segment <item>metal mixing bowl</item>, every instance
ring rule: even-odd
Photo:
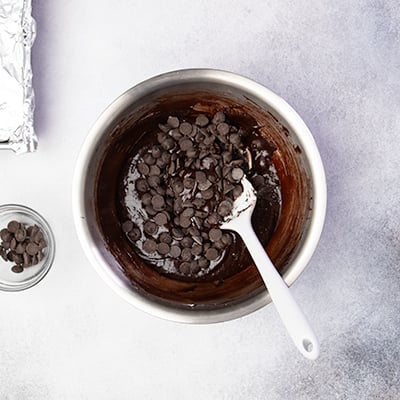
[[[318,243],[325,218],[326,204],[326,184],[323,166],[317,147],[309,130],[297,113],[282,99],[263,86],[241,76],[224,71],[205,69],[191,69],[171,72],[149,79],[130,89],[114,101],[100,116],[90,131],[83,145],[76,165],[73,187],[73,207],[75,224],[82,247],[95,269],[105,282],[123,298],[138,308],[158,317],[186,323],[212,323],[236,318],[250,313],[269,303],[270,299],[254,267],[249,267],[244,278],[234,279],[234,289],[226,294],[215,286],[215,301],[175,301],[174,284],[165,289],[163,280],[155,283],[160,291],[164,290],[169,295],[165,298],[156,295],[141,284],[142,280],[132,284],[123,273],[121,266],[123,249],[112,250],[105,240],[104,234],[99,226],[96,204],[96,191],[100,170],[106,159],[113,161],[113,154],[106,153],[111,143],[123,135],[126,129],[147,118],[157,118],[159,107],[170,104],[172,114],[179,98],[187,98],[199,103],[200,108],[213,102],[219,106],[234,110],[236,106],[253,117],[261,128],[269,123],[274,126],[267,138],[277,145],[276,159],[278,174],[283,183],[282,200],[283,213],[273,238],[266,249],[289,287],[297,279],[308,263]],[[143,280],[148,279],[145,269],[138,268]],[[110,190],[114,190],[113,184],[110,180]],[[289,187],[285,182],[291,182]]]

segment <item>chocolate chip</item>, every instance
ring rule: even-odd
[[[156,209],[155,211],[154,208],[150,205],[148,206],[147,207],[146,205],[145,210],[149,216],[155,216],[157,213]]]
[[[171,235],[167,232],[162,232],[159,237],[160,242],[161,242],[165,243],[170,244],[172,243],[172,239]]]
[[[184,188],[189,189],[189,190],[193,189],[195,185],[195,181],[194,179],[190,177],[185,177],[183,181]]]
[[[8,261],[7,254],[7,253],[6,249],[5,249],[1,247],[0,248],[0,256],[4,259],[2,260]]]
[[[40,231],[35,234],[35,235],[31,237],[31,241],[33,241],[37,244],[44,238],[43,233]]]
[[[214,116],[212,120],[213,124],[217,124],[225,121],[225,115],[222,111],[218,111]]]
[[[167,152],[163,152],[161,155],[162,162],[163,160],[165,163],[169,163],[171,159],[171,155]]]
[[[202,219],[206,218],[208,215],[208,213],[204,211],[198,210],[196,211],[195,212],[195,217],[198,217]]]
[[[217,213],[213,213],[207,217],[207,222],[211,225],[217,225],[219,222],[219,218]]]
[[[143,228],[146,234],[147,233],[149,235],[155,235],[158,229],[157,224],[151,221],[146,221],[144,224]]]
[[[202,171],[196,171],[195,174],[195,178],[198,183],[205,183],[203,182],[207,181],[207,177],[205,173]]]
[[[156,189],[156,193],[162,195],[163,197],[166,193],[166,190],[160,186],[159,185]]]
[[[9,232],[14,233],[19,229],[20,225],[20,223],[14,220],[12,221],[10,221],[7,226]]]
[[[198,187],[200,191],[204,191],[208,189],[212,186],[212,184],[208,179],[203,182],[200,182],[198,185]]]
[[[227,246],[232,244],[232,238],[231,234],[227,233],[226,233],[222,235],[221,241]]]
[[[204,269],[208,267],[209,265],[209,261],[204,257],[200,257],[198,260],[198,264],[201,269]]]
[[[222,135],[224,135],[228,134],[230,128],[228,124],[224,122],[222,122],[217,125],[217,132]]]
[[[168,254],[170,251],[170,246],[166,243],[162,242],[157,245],[157,250],[159,254],[164,255]]]
[[[143,157],[144,162],[149,166],[154,165],[156,162],[155,158],[149,153],[146,153]]]
[[[156,211],[160,211],[164,209],[165,205],[165,201],[163,196],[159,195],[154,195],[151,201],[153,207]]]
[[[178,239],[182,239],[184,236],[184,235],[181,229],[176,227],[173,227],[171,231],[174,238]]]
[[[31,259],[28,253],[26,252],[24,252],[23,255],[23,265],[24,267],[29,266],[32,264],[31,261]]]
[[[203,250],[203,249],[202,245],[196,244],[194,244],[191,249],[192,255],[197,256],[201,255]]]
[[[207,131],[210,133],[214,135],[217,134],[216,124],[214,123],[213,123],[209,125],[208,124]]]
[[[200,198],[195,198],[192,202],[195,207],[199,208],[203,207],[206,203],[206,201],[204,199]]]
[[[8,242],[12,239],[12,233],[7,229],[5,228],[0,231],[0,236],[3,241]]]
[[[162,226],[166,224],[167,224],[168,221],[166,215],[162,213],[159,213],[155,215],[154,220],[157,225]]]
[[[193,148],[188,150],[187,149],[186,156],[189,158],[193,159],[197,157],[198,155],[198,151]],[[194,160],[187,160],[191,162]]]
[[[174,148],[175,146],[175,142],[173,138],[169,137],[170,138],[166,138],[161,144],[164,150],[170,150]]]
[[[149,175],[153,176],[154,175],[158,176],[159,175],[161,174],[160,168],[156,165],[152,165],[149,170]]]
[[[12,250],[8,252],[7,255],[7,259],[10,261],[14,261],[14,256],[16,255],[15,251]]]
[[[165,133],[169,132],[170,128],[168,125],[163,124],[159,123],[161,124],[158,124],[159,129],[164,133]]]
[[[192,247],[193,241],[193,239],[192,238],[187,236],[188,237],[184,237],[181,241],[181,245],[184,247],[188,248]]]
[[[183,138],[185,139],[180,140],[179,145],[181,150],[183,151],[187,151],[192,149],[193,148],[193,144],[191,140],[187,138]]]
[[[191,218],[194,214],[195,212],[193,208],[187,208],[182,212],[181,216],[185,218]]]
[[[260,140],[258,139],[256,139],[252,141],[250,147],[254,150],[260,150],[262,148],[262,144]]]
[[[154,240],[150,239],[146,239],[143,244],[143,250],[147,253],[153,253],[157,248],[157,244]]]
[[[212,242],[215,242],[222,238],[222,231],[220,229],[216,228],[211,228],[209,232],[209,237]]]
[[[179,267],[179,270],[181,273],[186,275],[190,273],[191,269],[191,264],[188,262],[182,262]]]
[[[176,181],[172,184],[172,188],[175,194],[180,194],[184,189],[184,184],[180,181]]]
[[[211,261],[215,260],[219,257],[219,253],[218,250],[212,247],[208,249],[205,254],[206,258]]]
[[[231,213],[233,205],[231,201],[225,200],[219,204],[217,211],[218,213],[221,217],[225,217],[227,216]]]
[[[216,249],[223,250],[225,248],[225,244],[221,241],[223,240],[219,240],[215,242],[214,241],[213,245]]]
[[[175,128],[177,129],[173,129],[170,134],[171,134],[171,137],[177,141],[182,138],[182,134],[180,133],[179,129]]]
[[[230,142],[235,145],[239,145],[241,141],[239,134],[231,134],[229,138]]]
[[[32,243],[28,243],[26,247],[26,253],[27,253],[32,256],[37,254],[39,250],[39,248],[37,244],[30,242]]]
[[[241,195],[243,191],[243,187],[240,185],[236,185],[233,190],[233,195],[234,199],[235,199]]]
[[[202,232],[201,234],[202,238],[205,238],[203,239],[208,240],[208,233],[206,232]]]
[[[16,246],[15,252],[18,254],[22,254],[24,253],[26,248],[26,244],[22,243],[18,243],[17,248]]]
[[[210,188],[206,190],[201,192],[201,195],[203,199],[208,200],[209,200],[214,197],[214,190],[211,188]]]
[[[196,242],[196,243],[201,245],[203,243],[203,239],[200,234],[198,235],[194,235],[193,237],[193,241]]]
[[[44,253],[41,251],[40,250],[37,254],[37,258],[38,262],[41,262],[42,261],[44,257]]]
[[[144,178],[138,178],[136,181],[135,185],[137,190],[140,192],[147,192],[149,188],[149,186],[147,182]]]
[[[178,118],[173,116],[169,116],[167,120],[167,124],[172,128],[178,128],[180,123]]]
[[[203,127],[207,126],[208,122],[209,124],[209,119],[204,114],[200,114],[196,119],[196,122],[195,122],[198,126]]]
[[[182,216],[179,219],[180,223],[179,223],[181,227],[186,228],[188,228],[191,224],[191,220],[189,218]]]
[[[154,145],[151,150],[151,155],[156,159],[158,159],[161,155],[162,152],[159,146],[155,145]]]
[[[175,164],[173,161],[171,161],[169,166],[168,169],[168,173],[169,175],[173,175],[176,169]]]
[[[182,134],[188,136],[186,135],[190,135],[192,132],[192,126],[191,124],[187,122],[182,122],[184,123],[180,124],[179,129]]]
[[[41,250],[47,247],[47,243],[45,239],[41,239],[38,244],[39,249]]]
[[[158,176],[152,175],[154,176],[149,176],[148,181],[147,179],[148,186],[152,187],[153,188],[157,188],[160,184],[161,181],[159,176]]]
[[[151,204],[152,197],[151,194],[147,193],[144,193],[141,197],[142,204],[145,206],[147,206]]]
[[[210,136],[206,136],[203,141],[204,144],[208,146],[212,144],[215,140],[215,136],[211,135]]]
[[[12,272],[17,273],[22,273],[24,269],[23,268],[21,265],[15,265],[11,268]]]
[[[262,175],[257,175],[251,179],[251,182],[255,189],[259,189],[263,184],[264,186],[265,181]]]
[[[237,181],[241,180],[243,178],[244,174],[243,170],[240,168],[235,168],[231,170],[232,178]]]
[[[197,261],[195,260],[193,260],[190,264],[190,270],[191,274],[197,274],[195,273],[199,272],[200,268]]]
[[[37,265],[38,263],[38,258],[37,254],[33,256],[32,255],[31,261],[32,259],[32,265]]]
[[[16,246],[17,246],[17,242],[15,238],[12,238],[10,242],[10,248],[11,250],[15,250]]]
[[[200,143],[202,143],[204,141],[205,137],[205,135],[200,132],[198,132],[195,136],[195,142]]]
[[[141,233],[139,229],[137,228],[133,228],[129,233],[128,235],[130,239],[134,242],[138,241],[141,237]]]
[[[170,251],[170,256],[173,258],[178,258],[181,254],[181,250],[179,246],[173,245],[175,246],[171,246]]]
[[[128,233],[129,232],[133,229],[134,225],[132,221],[128,220],[126,221],[122,224],[122,229],[124,233]]]
[[[184,248],[181,253],[181,257],[183,261],[188,261],[192,259],[192,255],[191,250],[190,248]]]
[[[138,168],[137,166],[139,172],[143,175],[148,175],[150,171],[150,169],[148,165],[146,163],[142,162],[138,164]]]

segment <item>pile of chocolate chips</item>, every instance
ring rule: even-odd
[[[171,115],[165,124],[160,124],[157,136],[157,143],[144,149],[132,160],[125,187],[126,196],[135,196],[129,192],[136,191],[144,212],[122,224],[122,228],[128,237],[148,259],[172,260],[176,271],[185,276],[197,275],[222,259],[224,251],[232,242],[232,234],[222,232],[219,228],[224,218],[230,215],[234,201],[243,191],[240,181],[246,173],[256,185],[264,184],[264,178],[251,171],[251,152],[242,142],[247,133],[227,122],[224,112],[217,112],[211,119],[202,113],[191,123]]]
[[[42,230],[36,225],[27,226],[14,220],[8,223],[7,228],[2,229],[0,232],[1,243],[0,244],[0,256],[6,261],[14,262],[16,264],[10,269],[16,273],[21,273],[26,268],[38,264],[44,257],[43,249],[47,248],[47,244]]]

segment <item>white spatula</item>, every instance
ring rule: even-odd
[[[267,288],[273,302],[290,336],[300,352],[308,359],[316,359],[319,354],[319,344],[314,333],[302,311],[292,296],[288,287],[275,268],[260,242],[253,229],[251,222],[251,217],[257,200],[255,190],[249,181],[244,176],[241,181],[243,188],[242,194],[235,200],[231,215],[227,217],[221,227],[221,229],[233,230],[241,236],[254,261]]]

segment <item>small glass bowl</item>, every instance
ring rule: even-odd
[[[24,268],[23,272],[19,273],[15,273],[11,269],[15,262],[6,261],[0,256],[0,290],[9,291],[18,291],[30,288],[42,280],[49,270],[53,262],[55,253],[55,243],[54,236],[49,225],[43,217],[35,211],[25,206],[13,204],[0,205],[0,230],[7,227],[8,223],[13,220],[29,226],[36,224],[42,231],[48,246],[43,249],[44,256],[42,260],[36,265]]]

